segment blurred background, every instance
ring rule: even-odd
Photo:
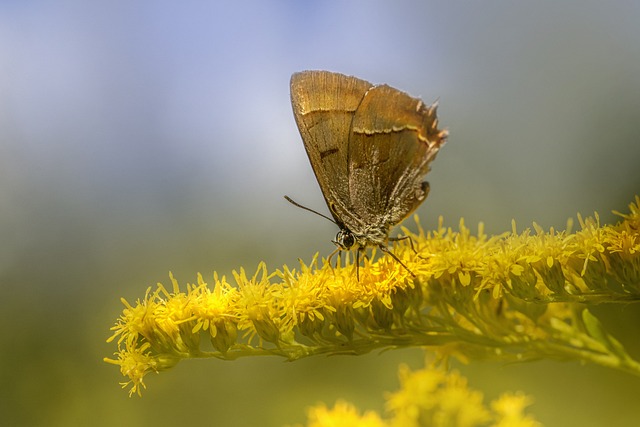
[[[2,1],[0,9],[0,426],[134,425],[185,425],[274,426],[303,421],[307,405],[344,398],[364,409],[383,411],[383,393],[397,388],[397,367],[402,361],[417,369],[423,363],[421,350],[409,349],[357,357],[312,358],[288,364],[277,358],[184,361],[167,373],[148,376],[145,396],[131,398],[119,388],[120,372],[101,360],[116,349],[105,341],[122,309],[121,296],[132,302],[173,272],[182,285],[194,282],[199,271],[209,280],[214,270],[227,275],[242,265],[251,273],[262,259],[272,269],[331,252],[336,226],[283,200],[284,193],[310,207],[327,212],[292,116],[288,83],[293,71],[324,68],[395,86],[430,103],[439,98],[441,123],[452,135],[429,173],[432,192],[419,212],[424,228],[434,228],[439,214],[454,228],[462,216],[473,229],[482,220],[490,234],[510,230],[513,217],[521,230],[535,221],[544,227],[565,228],[567,218],[599,212],[603,222],[617,221],[611,210],[624,211],[640,189],[640,3],[633,1],[508,2],[354,1],[303,2],[299,1],[175,2],[105,2]],[[518,365],[479,363],[459,367],[489,400],[508,390],[522,390],[536,397],[532,412],[548,426],[636,425],[640,410],[628,397],[640,394],[640,379],[598,367],[547,361]],[[638,307],[615,305],[595,310],[635,357],[640,357]]]

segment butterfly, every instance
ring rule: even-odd
[[[284,196],[291,203],[325,217],[338,225],[339,229],[334,242],[338,248],[330,256],[340,250],[356,249],[356,269],[362,252],[366,247],[376,247],[390,255],[413,275],[404,263],[387,248],[390,241],[403,239],[389,237],[390,229],[404,220],[426,199],[430,185],[423,180],[439,150],[446,141],[449,132],[438,129],[437,103],[427,106],[420,100],[387,85],[374,85],[358,78],[328,71],[303,71],[292,75],[290,86],[294,116],[313,170],[333,220]]]

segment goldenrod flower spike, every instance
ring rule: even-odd
[[[307,427],[411,427],[434,426],[469,427],[540,427],[539,423],[530,415],[524,412],[532,403],[532,398],[521,393],[505,393],[486,406],[482,393],[469,387],[465,378],[456,372],[447,372],[443,369],[434,365],[429,365],[422,369],[411,372],[405,365],[400,368],[400,390],[386,395],[387,418],[372,411],[362,413],[353,405],[340,399],[331,409],[322,403],[308,409],[308,420]]]
[[[575,232],[535,229],[509,232],[487,237],[481,225],[475,235],[461,221],[457,231],[444,227],[442,218],[436,231],[410,234],[416,254],[407,240],[395,243],[394,254],[418,276],[414,279],[400,263],[387,256],[364,261],[357,281],[354,266],[347,257],[335,268],[315,257],[309,265],[302,262],[297,270],[286,266],[271,273],[263,263],[251,277],[242,269],[234,274],[234,285],[214,274],[211,284],[198,275],[197,283],[181,288],[171,274],[171,292],[159,283],[155,291],[148,290],[144,299],[133,304],[127,303],[109,341],[117,339],[116,358],[104,360],[120,366],[122,374],[129,379],[132,394],[140,392],[145,374],[170,368],[182,359],[210,357],[225,359],[262,355],[278,355],[292,360],[315,354],[358,354],[381,348],[418,346],[464,360],[487,358],[511,362],[539,358],[586,361],[640,375],[640,366],[585,307],[602,302],[637,302],[640,298],[640,200],[639,196],[617,225],[601,225],[597,215],[593,218],[579,218],[580,230]]]

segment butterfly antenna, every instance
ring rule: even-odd
[[[328,220],[337,225],[336,221],[329,217],[323,214],[312,209],[302,205],[296,202],[289,197],[285,195],[284,198],[289,202],[295,206],[299,208],[301,208],[308,211],[320,216]]]

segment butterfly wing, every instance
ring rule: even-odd
[[[345,223],[353,222],[349,218],[352,212],[349,185],[348,145],[354,113],[358,108],[366,93],[373,85],[367,81],[327,71],[305,71],[291,75],[291,97],[295,119],[303,140],[306,151],[326,202],[335,220],[342,229]]]
[[[399,223],[418,207],[426,197],[428,189],[423,183],[424,176],[429,170],[429,165],[445,141],[448,132],[437,129],[436,106],[427,107],[419,100],[386,85],[372,87],[366,94],[354,115],[348,149],[349,185],[349,197],[352,201],[354,214],[372,229],[378,228],[386,231],[389,227]]]

